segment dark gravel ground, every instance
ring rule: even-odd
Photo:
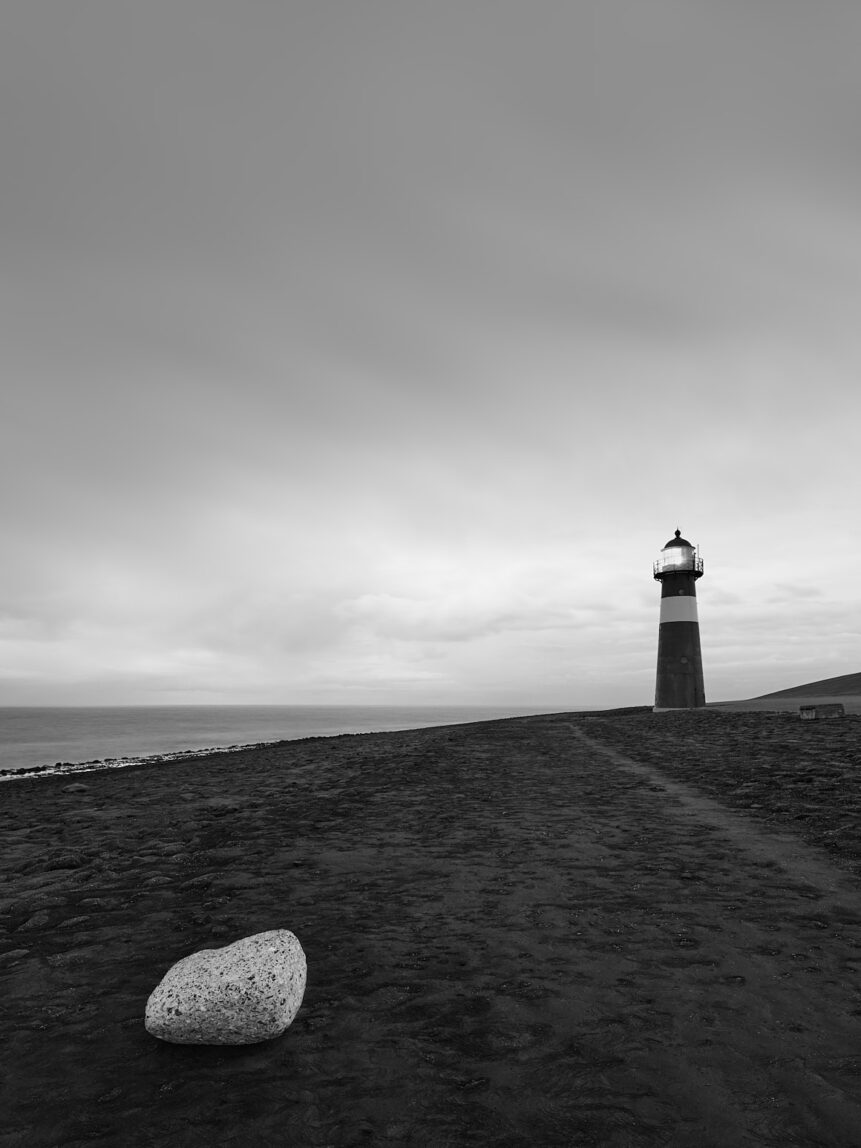
[[[699,790],[769,826],[787,828],[808,843],[826,850],[836,864],[856,874],[861,873],[861,715],[849,715],[837,720],[802,721],[797,713],[734,713],[707,709],[677,713],[654,714],[647,708],[594,715],[577,716],[588,736]]]
[[[861,1120],[861,886],[858,881],[858,720],[807,726],[788,716],[712,713],[653,715],[646,710],[596,715],[562,714],[399,733],[316,739],[75,777],[45,776],[0,785],[4,849],[0,883],[0,996],[4,1008],[0,1148],[249,1148],[458,1147],[544,1148],[856,1148]],[[279,1039],[239,1048],[174,1046],[149,1037],[142,1022],[147,997],[169,966],[190,953],[276,927],[294,930],[308,957],[308,987],[295,1023]]]

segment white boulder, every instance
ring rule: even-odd
[[[222,948],[202,950],[185,957],[170,968],[148,999],[145,1016],[145,1030],[159,1039],[178,1044],[236,1045],[265,1041],[283,1033],[293,1020],[302,1002],[306,981],[306,959],[298,939],[289,930],[272,930],[247,937]]]

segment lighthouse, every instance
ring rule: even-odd
[[[705,699],[695,583],[703,575],[703,563],[696,548],[684,538],[677,528],[674,538],[665,545],[653,567],[653,577],[661,583],[661,602],[655,703],[654,712],[695,708],[705,706]]]

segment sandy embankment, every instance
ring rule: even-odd
[[[806,724],[786,716],[706,712],[694,715],[550,716],[399,733],[322,739],[77,778],[89,788],[71,793],[67,776],[4,784],[6,834],[0,924],[7,1046],[0,1148],[91,1145],[517,1145],[849,1147],[861,1126],[860,889],[854,873],[859,824],[858,720]],[[296,931],[308,955],[309,981],[303,1008],[286,1036],[263,1045],[225,1050],[164,1045],[145,1034],[141,1018],[147,996],[169,964],[194,949],[282,926]]]

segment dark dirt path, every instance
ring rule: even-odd
[[[87,791],[67,792],[68,777],[5,784],[0,795],[9,832],[0,909],[0,971],[8,1020],[1,1148],[95,1145],[395,1145],[606,1146],[855,1148],[861,1123],[861,896],[857,879],[784,830],[778,833],[591,735],[592,727],[569,714],[406,733],[324,739],[84,778]],[[286,1036],[264,1045],[224,1050],[166,1046],[147,1036],[141,1021],[146,997],[167,967],[192,950],[279,926],[295,930],[308,955],[309,981],[303,1008]]]

